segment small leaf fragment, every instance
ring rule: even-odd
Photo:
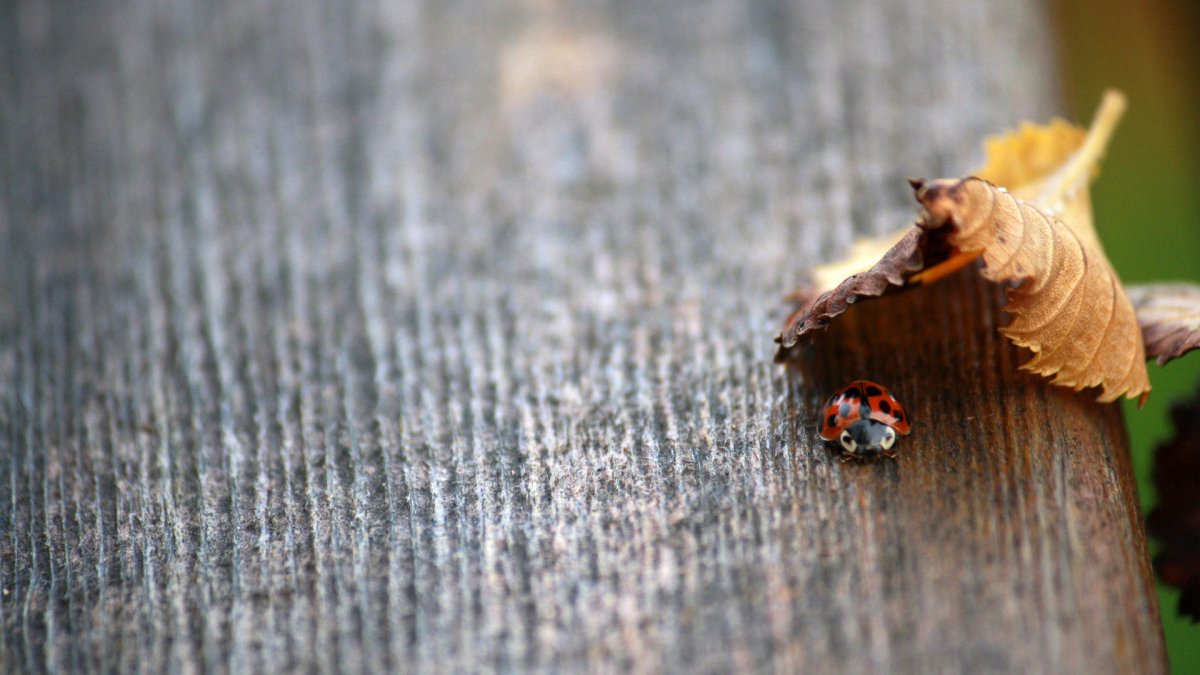
[[[1171,360],[1200,347],[1200,286],[1184,283],[1163,283],[1131,286],[1126,289],[1142,327],[1147,358],[1156,358],[1159,365],[1163,365]]]

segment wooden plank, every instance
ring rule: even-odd
[[[1000,292],[965,274],[930,289],[855,307],[806,358],[811,373],[803,380],[770,363],[782,292],[856,236],[887,231],[912,217],[906,175],[958,175],[977,163],[982,135],[1058,111],[1050,35],[1039,4],[922,2],[294,3],[7,3],[0,11],[0,243],[0,662],[20,670],[658,670],[1162,672],[1166,666],[1120,412],[1017,372],[1021,355],[998,338]],[[917,421],[897,463],[843,465],[812,431],[818,405],[833,388],[863,375],[893,386]]]

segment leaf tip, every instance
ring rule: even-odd
[[[1113,88],[1105,90],[1097,113],[1097,117],[1108,116],[1118,119],[1122,116],[1127,108],[1127,98],[1120,90]]]

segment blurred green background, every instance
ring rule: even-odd
[[[1130,108],[1115,137],[1093,192],[1096,224],[1111,261],[1127,284],[1164,280],[1200,281],[1200,2],[1157,0],[1057,0],[1054,6],[1063,66],[1062,76],[1071,119],[1086,125],[1105,88],[1115,87],[1127,93]],[[1154,447],[1172,435],[1169,409],[1195,393],[1200,385],[1200,353],[1193,353],[1163,367],[1149,365],[1153,391],[1144,409],[1127,402],[1125,411],[1144,514],[1154,505],[1155,495],[1150,479]],[[1200,626],[1177,616],[1178,592],[1159,584],[1159,596],[1169,657],[1174,673],[1200,673]]]

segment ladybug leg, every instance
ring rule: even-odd
[[[887,457],[893,459],[891,460],[896,460],[899,454],[894,450],[883,451],[882,454]]]
[[[840,459],[841,463],[845,463],[856,459],[856,456],[848,453],[843,453]]]

